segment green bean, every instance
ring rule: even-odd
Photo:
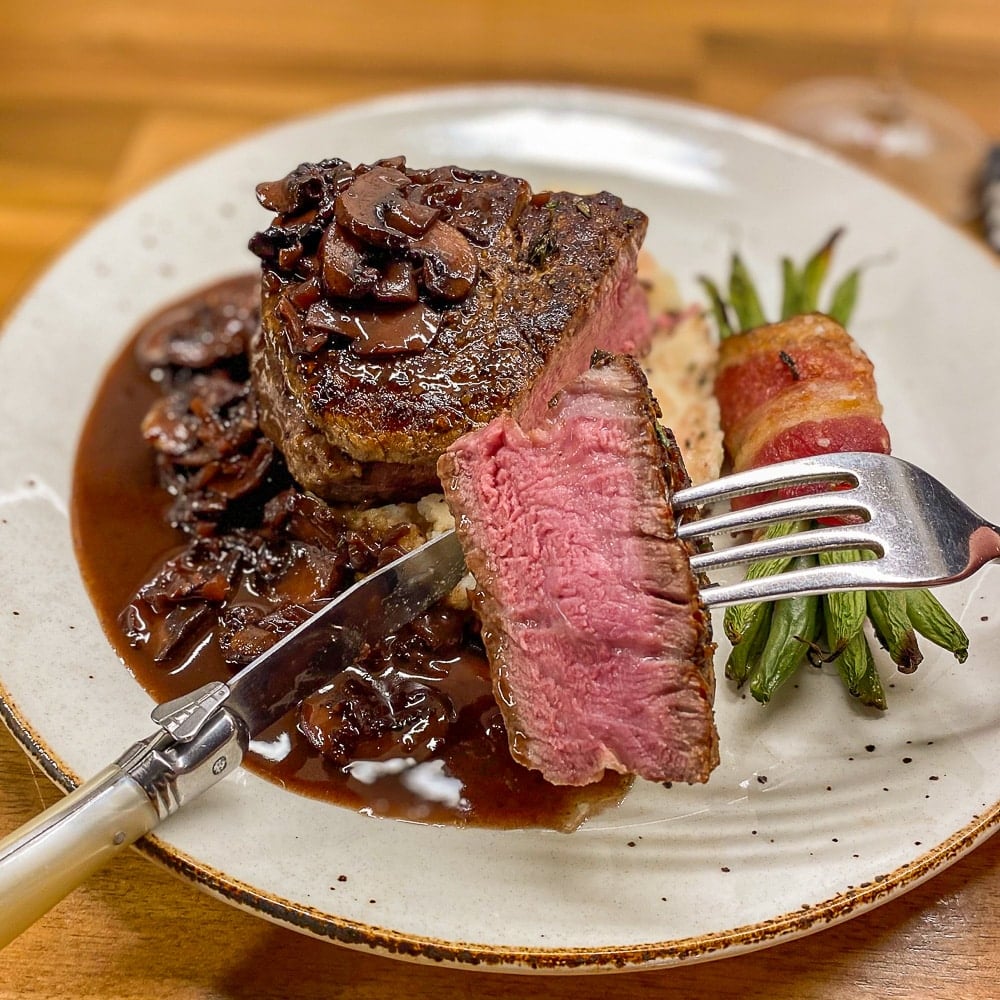
[[[748,631],[753,620],[764,602],[755,602],[741,605],[729,606],[724,615],[724,629],[731,642],[736,646]],[[786,570],[792,559],[791,555],[766,560],[751,564],[746,571],[745,578],[749,580],[775,575]],[[768,526],[761,537],[767,539],[782,537],[806,529],[810,523],[805,521],[775,523]]]
[[[729,287],[730,303],[737,317],[740,329],[744,331],[764,325],[767,321],[753,281],[744,263],[738,254],[734,253],[731,259],[731,265]]]
[[[853,313],[858,294],[860,282],[860,269],[856,268],[851,271],[838,283],[833,292],[827,314],[843,326],[847,326]]]
[[[828,643],[832,654],[840,652],[861,629],[867,617],[867,603],[865,593],[857,591],[848,592],[832,592],[826,595],[823,602]],[[862,558],[860,552],[854,550],[838,551],[820,552],[819,557],[820,565],[837,565],[858,561]]]
[[[759,621],[770,609],[770,602],[759,601],[754,603],[732,606],[726,609],[723,619],[723,627],[727,637],[734,646],[741,644],[756,630]]]
[[[720,339],[725,339],[735,333],[729,317],[727,306],[719,288],[711,279],[705,276],[700,276],[698,280],[708,296],[712,312],[718,328]]]
[[[710,278],[701,275],[698,280],[706,291],[721,340],[768,323],[756,286],[744,261],[737,252],[731,258],[727,300],[719,286]],[[784,320],[819,309],[820,293],[827,278],[835,247],[844,232],[837,228],[806,261],[800,269],[790,257],[781,258],[782,296],[780,319]],[[834,287],[827,313],[843,325],[848,323],[853,312],[859,289],[861,270],[855,267]]]
[[[824,243],[807,261],[802,271],[801,288],[801,307],[803,312],[812,312],[818,308],[820,290],[827,275],[834,248],[843,232],[843,228],[837,228]]]
[[[848,643],[836,661],[841,675],[851,694],[857,697],[863,704],[884,710],[887,706],[885,693],[866,635],[860,630]]]
[[[786,257],[781,259],[782,277],[782,295],[781,320],[784,321],[802,313],[801,303],[802,299],[801,277],[793,261]]]
[[[927,639],[955,655],[960,664],[965,662],[968,656],[969,638],[958,623],[932,594],[926,589],[906,591],[906,606],[909,619],[914,628]]]
[[[818,635],[821,620],[820,597],[806,595],[775,602],[767,639],[759,661],[750,674],[751,694],[760,702],[767,703],[774,694],[798,669]],[[816,563],[814,557],[800,557],[794,560],[793,569],[806,568]]]
[[[725,674],[728,679],[742,687],[760,659],[770,630],[772,607],[771,602],[759,604],[758,612],[753,618],[747,630],[739,641],[734,644],[725,666]]]
[[[877,638],[903,673],[912,673],[923,659],[908,613],[907,598],[903,591],[869,591],[867,595],[867,610]]]
[[[865,667],[863,656],[859,656],[860,648],[857,642],[858,635],[864,640],[863,632],[857,633],[838,647],[831,633],[831,621],[829,615],[824,607],[824,617],[826,628],[827,643],[831,651],[830,662],[834,663],[841,678],[851,695],[857,697],[860,692],[860,687]],[[830,595],[825,595],[823,605],[827,604],[825,598]]]

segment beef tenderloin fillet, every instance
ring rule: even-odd
[[[442,456],[437,468],[479,591],[479,610],[498,703],[505,714],[513,756],[555,784],[578,785],[598,780],[606,768],[658,781],[704,782],[718,762],[718,741],[713,717],[714,681],[710,617],[701,601],[687,543],[678,539],[669,497],[688,480],[673,438],[657,424],[658,410],[638,364],[631,358],[597,355],[594,366],[560,392],[537,424],[519,424],[509,413],[458,439]]]
[[[305,487],[330,500],[399,499],[437,489],[435,460],[454,439],[507,410],[520,417],[544,405],[561,386],[587,368],[594,348],[633,353],[646,347],[652,329],[645,298],[635,274],[636,256],[646,230],[647,218],[609,194],[533,193],[525,180],[493,172],[449,167],[415,171],[400,158],[354,168],[338,159],[303,165],[281,181],[259,186],[260,200],[277,213],[273,225],[250,242],[263,261],[262,326],[250,349],[263,429],[284,453],[293,475]]]

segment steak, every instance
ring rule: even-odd
[[[271,226],[251,239],[250,247],[262,260],[262,328],[251,344],[251,362],[263,430],[284,454],[294,477],[305,487],[330,500],[399,499],[437,490],[436,460],[459,437],[508,410],[520,419],[540,411],[561,386],[585,370],[595,348],[631,354],[645,349],[652,331],[645,296],[635,273],[636,257],[648,219],[610,194],[534,193],[525,180],[491,171],[474,171],[452,166],[417,171],[397,158],[355,168],[338,158],[301,166],[280,181],[259,185],[258,199],[276,215]]]
[[[631,358],[597,354],[593,366],[559,393],[536,423],[520,422],[508,413],[457,440],[442,456],[437,469],[478,589],[477,600],[497,698],[506,719],[512,755],[554,784],[580,785],[598,780],[606,768],[658,781],[704,782],[718,762],[718,741],[713,717],[714,681],[710,617],[700,599],[688,544],[678,539],[669,495],[689,482],[673,437],[656,423],[659,412],[638,364]]]

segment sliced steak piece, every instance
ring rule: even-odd
[[[526,181],[490,171],[477,172],[456,167],[415,170],[398,158],[355,168],[338,159],[303,165],[282,180],[258,187],[260,201],[277,214],[272,226],[251,239],[251,249],[263,260],[262,329],[251,345],[252,374],[260,401],[262,427],[283,452],[294,477],[305,487],[331,500],[395,499],[436,490],[435,460],[454,439],[507,410],[520,417],[544,406],[561,386],[586,369],[595,348],[632,353],[643,350],[651,334],[651,321],[634,265],[648,219],[610,194],[533,193]]]
[[[484,643],[489,653],[497,700],[505,714],[513,756],[555,784],[579,785],[598,780],[606,768],[658,781],[704,782],[718,762],[718,745],[713,716],[714,680],[710,621],[690,566],[690,547],[678,539],[669,497],[688,480],[673,438],[656,423],[658,411],[637,362],[630,358],[597,355],[594,367],[563,389],[537,425],[522,425],[507,413],[455,442],[439,460],[439,474],[477,584]]]

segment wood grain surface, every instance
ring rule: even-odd
[[[585,82],[690,99],[752,115],[780,87],[816,74],[876,73],[896,39],[898,6],[888,0],[843,0],[825,4],[788,0],[652,0],[612,5],[587,0],[411,3],[197,0],[137,3],[132,0],[1,0],[0,10],[0,316],[7,313],[35,276],[92,221],[126,196],[180,163],[274,121],[366,96],[444,83],[520,80]],[[204,895],[132,852],[80,889],[0,954],[0,998],[168,998],[437,997],[601,998],[611,992],[637,997],[802,998],[995,997],[1000,994],[1000,838],[995,838],[921,887],[874,911],[807,938],[743,957],[611,978],[502,976],[411,965],[334,946],[283,930]],[[902,65],[910,81],[956,104],[991,136],[1000,137],[1000,4],[995,0],[930,0],[912,5]],[[0,835],[59,796],[6,732],[0,732]]]

